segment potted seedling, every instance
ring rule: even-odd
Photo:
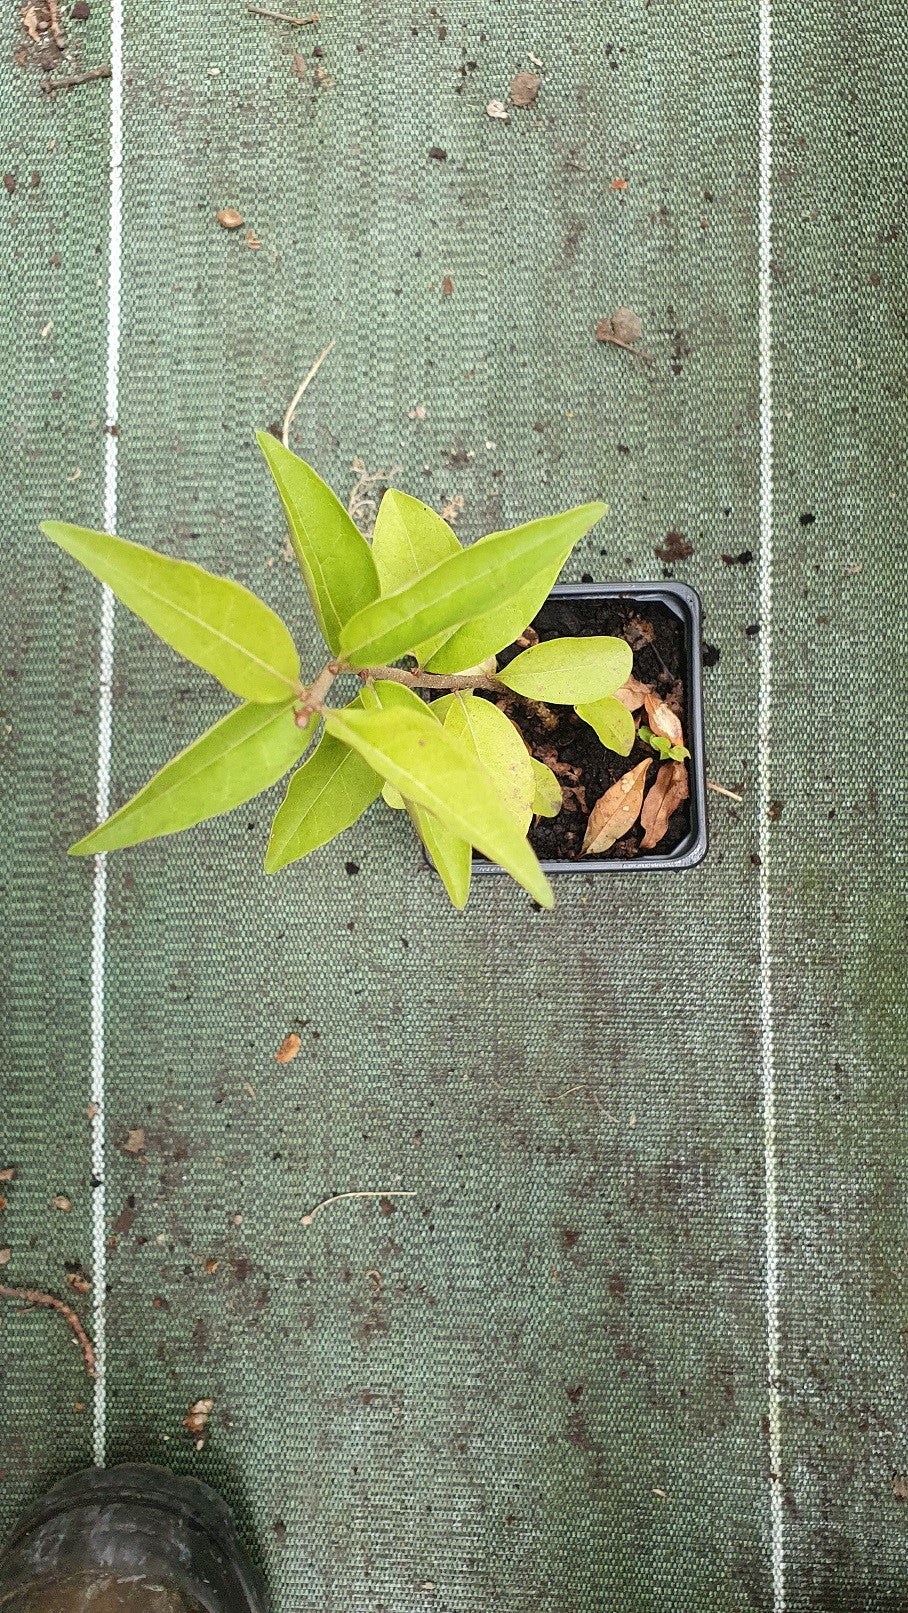
[[[490,535],[464,549],[450,526],[424,503],[394,489],[384,493],[370,544],[317,473],[268,433],[258,439],[283,501],[291,541],[327,649],[309,651],[306,674],[289,629],[268,606],[239,584],[118,537],[57,522],[45,523],[45,534],[84,565],[169,645],[217,678],[241,703],[164,767],[128,802],[71,848],[76,855],[106,852],[190,827],[252,799],[290,773],[289,785],[272,827],[264,865],[273,874],[349,828],[381,795],[391,809],[406,810],[455,907],[466,904],[473,868],[506,870],[545,908],[554,902],[547,869],[691,865],[705,850],[696,595],[676,585],[554,587],[573,547],[606,512],[603,504],[589,504]]]

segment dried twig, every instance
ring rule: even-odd
[[[353,460],[351,468],[357,477],[348,499],[348,512],[352,520],[367,537],[371,537],[378,506],[378,500],[374,495],[374,489],[387,486],[399,472],[399,467],[393,465],[388,469],[370,473],[361,459],[357,457]]]
[[[249,14],[261,16],[286,23],[293,26],[299,26],[319,23],[319,13],[315,12],[303,17],[293,16],[253,4],[247,4],[246,9]]]
[[[28,1306],[41,1306],[54,1309],[64,1317],[75,1335],[82,1351],[87,1374],[93,1380],[96,1376],[96,1365],[94,1348],[84,1329],[78,1316],[73,1309],[57,1297],[41,1291],[4,1285],[0,1285],[0,1298],[15,1299]]]
[[[333,1203],[350,1199],[379,1199],[395,1197],[407,1197],[416,1196],[415,1191],[395,1190],[377,1190],[373,1191],[357,1191],[338,1194],[325,1199],[313,1207],[309,1213],[302,1217],[302,1225],[309,1226],[319,1212]]]
[[[731,800],[739,804],[743,802],[743,795],[732,791],[718,783],[708,779],[706,782],[707,789],[715,793]]]
[[[102,64],[94,68],[89,69],[81,73],[66,77],[46,78],[41,85],[43,93],[48,93],[58,90],[67,90],[91,81],[101,79],[111,78],[111,68],[109,64]]]
[[[289,434],[296,409],[303,395],[325,360],[335,345],[335,339],[332,339],[315,360],[291,400],[286,410],[282,426],[282,441],[284,446],[289,448]]]

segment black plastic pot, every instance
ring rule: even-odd
[[[706,781],[702,691],[701,604],[698,594],[686,584],[674,581],[629,583],[557,584],[552,591],[551,598],[570,598],[574,601],[612,599],[645,606],[656,602],[672,612],[683,623],[685,658],[684,678],[686,701],[685,740],[690,752],[690,830],[680,844],[666,854],[651,853],[629,858],[607,856],[565,860],[543,859],[540,864],[547,874],[614,872],[625,874],[688,869],[699,863],[707,853]],[[480,875],[502,873],[501,867],[474,854],[473,872]]]

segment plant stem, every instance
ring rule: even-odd
[[[470,673],[450,675],[434,674],[418,670],[413,672],[390,666],[377,666],[364,669],[353,669],[337,661],[330,661],[323,668],[310,687],[304,690],[295,714],[298,727],[305,727],[313,715],[324,710],[326,696],[336,677],[345,674],[354,674],[363,682],[376,680],[396,682],[412,689],[425,689],[440,692],[469,691],[481,689],[491,692],[512,693],[500,680],[490,674]]]
[[[396,667],[379,666],[360,670],[358,675],[363,681],[372,680],[393,681],[414,689],[423,689],[448,692],[478,688],[495,692],[503,692],[507,687],[498,678],[491,675],[476,673],[452,674],[434,674],[422,671],[410,672]]]
[[[324,709],[324,698],[338,674],[344,669],[336,661],[330,661],[323,668],[311,686],[304,693],[301,703],[296,710],[296,721],[298,726],[305,727],[312,716]]]

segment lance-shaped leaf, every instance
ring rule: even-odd
[[[264,864],[266,872],[273,873],[328,842],[355,822],[381,792],[382,779],[360,755],[330,733],[323,733],[313,753],[291,778],[285,798],[274,819]],[[359,695],[345,710],[362,709]]]
[[[605,506],[589,505],[494,535],[448,558],[415,581],[365,607],[342,630],[339,654],[353,668],[394,660],[407,652],[410,645],[454,629],[487,609],[489,600],[510,597],[538,572],[555,561],[569,539],[577,540],[599,517]]]
[[[582,849],[585,855],[603,854],[633,826],[641,812],[647,772],[652,763],[648,760],[639,764],[622,777],[598,800],[589,816]]]
[[[501,799],[525,835],[531,819],[535,784],[531,759],[523,740],[514,725],[497,706],[472,694],[456,696],[447,711],[444,722],[445,730],[468,745],[493,778]]]
[[[281,706],[246,703],[228,714],[158,772],[129,802],[71,848],[72,855],[87,855],[132,845],[151,838],[179,831],[238,807],[278,781],[295,763],[309,744],[315,720],[305,730],[297,727],[291,701]]]
[[[379,508],[372,537],[372,553],[378,572],[382,594],[389,594],[407,585],[461,549],[457,535],[441,516],[421,501],[395,489],[385,492]],[[423,666],[447,635],[443,634],[423,642],[410,645],[408,652]]]
[[[337,653],[342,627],[349,619],[380,594],[378,572],[369,546],[336,496],[308,464],[285,447],[269,433],[259,432],[256,437],[272,472],[287,518],[291,543],[304,578],[318,623],[331,650]]]
[[[560,704],[592,703],[612,693],[626,680],[632,666],[632,651],[624,639],[602,636],[559,638],[540,643],[524,651],[499,672],[499,679],[516,692],[528,698]]]
[[[643,803],[640,819],[641,825],[645,832],[640,849],[654,849],[667,833],[670,817],[689,796],[687,772],[683,762],[673,761],[659,767],[656,778]]]
[[[532,809],[534,815],[545,817],[556,817],[561,810],[563,803],[562,787],[552,770],[534,756],[531,760],[534,780],[534,793]]]
[[[578,716],[593,728],[604,746],[621,755],[629,755],[634,743],[636,732],[633,714],[623,702],[615,696],[609,695],[594,702],[581,704],[575,707]]]
[[[453,673],[465,671],[493,656],[514,642],[539,612],[582,533],[578,533],[565,544],[552,561],[505,601],[471,620],[445,638],[444,642],[427,663],[427,670],[440,673]]]
[[[459,910],[465,908],[469,895],[472,872],[472,849],[468,841],[458,835],[437,816],[411,801],[406,801],[406,806],[415,830],[441,879],[453,906]]]
[[[216,677],[228,690],[243,699],[260,703],[282,702],[299,684],[300,660],[288,628],[268,606],[236,581],[212,575],[191,562],[175,560],[132,542],[107,534],[54,521],[42,524],[43,532],[112,590],[118,599],[151,627],[156,634],[178,652]]]
[[[389,806],[405,808],[414,828],[443,883],[453,905],[460,910],[465,906],[469,895],[472,867],[472,848],[443,822],[411,799],[407,799],[386,779],[381,792]],[[389,680],[377,680],[374,684],[365,686],[372,696],[374,704],[384,709],[409,709],[421,716],[428,714],[440,724],[451,697],[446,696],[430,705],[424,703],[416,693],[405,686]]]
[[[553,893],[527,841],[498,796],[490,775],[466,748],[443,729],[430,713],[400,710],[326,712],[325,719],[330,732],[351,746],[373,767],[397,787],[405,798],[433,813],[459,835],[502,866],[545,907],[553,906]]]

